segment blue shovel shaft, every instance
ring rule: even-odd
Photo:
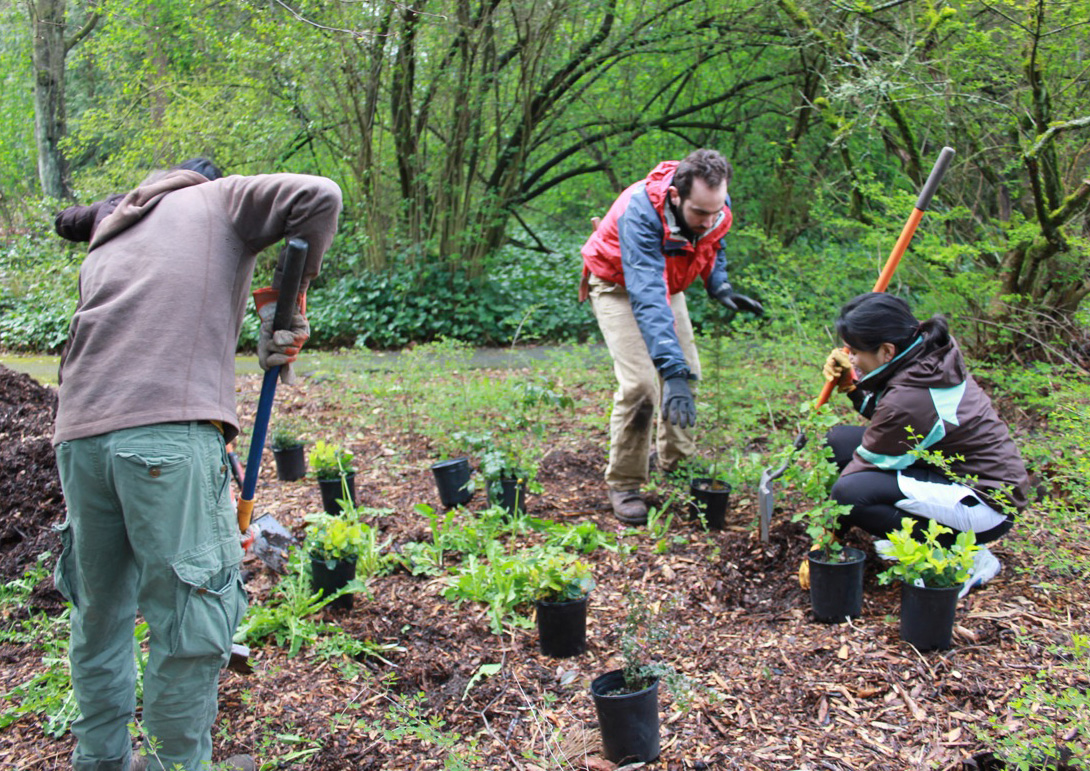
[[[263,449],[265,444],[279,374],[281,367],[276,365],[265,372],[251,439],[242,489],[242,499],[250,501],[254,500]]]
[[[237,508],[237,516],[240,532],[245,533],[250,527],[259,472],[281,366],[274,366],[265,371],[253,428],[240,499]],[[289,329],[295,307],[307,252],[307,243],[300,239],[291,239],[285,252],[283,263],[284,270],[274,318],[273,330]]]

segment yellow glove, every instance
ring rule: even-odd
[[[828,356],[823,366],[822,373],[826,381],[836,381],[838,390],[843,393],[854,389],[854,371],[847,353],[841,348],[835,348]]]

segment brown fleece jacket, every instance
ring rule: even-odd
[[[342,201],[339,186],[324,177],[290,174],[232,176],[210,181],[195,172],[179,170],[127,194],[94,229],[89,252],[80,272],[80,303],[72,320],[67,351],[61,363],[61,382],[54,443],[152,423],[198,420],[220,421],[229,440],[238,432],[234,392],[234,355],[249,294],[256,255],[265,248],[287,238],[304,238],[310,245],[302,288],[316,275],[335,232]]]

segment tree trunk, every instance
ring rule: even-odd
[[[67,166],[58,144],[65,135],[65,61],[66,47],[64,37],[66,9],[66,0],[31,0],[27,6],[33,33],[33,45],[35,136],[37,147],[39,179],[44,195],[56,198],[69,197],[71,193],[67,181]]]

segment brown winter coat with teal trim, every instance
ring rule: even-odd
[[[1029,481],[1023,461],[1006,425],[998,416],[988,396],[968,372],[961,352],[952,337],[944,344],[929,348],[923,339],[894,360],[858,381],[850,396],[857,409],[870,420],[860,445],[842,475],[868,470],[898,470],[921,463],[910,451],[924,449],[943,454],[958,482],[970,477],[976,480],[969,485],[980,492],[993,507],[999,508],[994,493],[1002,490],[1015,508],[1021,511],[1028,503]]]

